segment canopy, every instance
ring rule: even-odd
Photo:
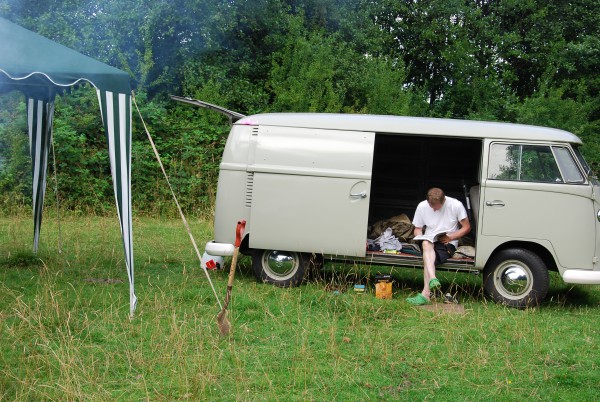
[[[130,315],[134,313],[137,301],[134,290],[134,276],[131,207],[131,98],[129,77],[127,73],[95,60],[23,28],[0,17],[0,94],[16,90],[23,92],[27,99],[28,126],[32,161],[33,192],[34,242],[34,253],[38,248],[46,181],[48,156],[51,140],[55,97],[86,81],[96,88],[108,144],[112,176],[130,286]]]

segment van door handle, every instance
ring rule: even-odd
[[[367,197],[367,195],[366,191],[363,191],[357,194],[351,193],[350,192],[350,197],[355,198],[359,198],[363,199]]]
[[[505,203],[503,201],[499,200],[495,200],[493,201],[486,201],[486,206],[497,206],[504,207],[505,205]]]

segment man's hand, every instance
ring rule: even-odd
[[[446,244],[450,243],[453,239],[448,234],[444,234],[438,237],[438,241],[444,244]]]

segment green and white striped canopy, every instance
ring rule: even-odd
[[[134,313],[137,300],[134,289],[134,270],[131,209],[131,92],[128,74],[77,52],[23,28],[0,17],[0,94],[17,90],[25,94],[27,100],[28,122],[33,182],[34,252],[38,247],[46,182],[48,156],[51,140],[55,97],[82,83],[89,83],[95,87],[97,92],[105,131],[107,138],[117,209],[119,217],[130,287],[130,316]]]

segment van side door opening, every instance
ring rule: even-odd
[[[479,186],[483,145],[481,139],[473,138],[456,138],[378,133],[375,137],[374,155],[369,212],[369,224],[404,213],[412,220],[418,203],[424,200],[428,189],[432,187],[442,188],[446,195],[458,199],[467,207],[463,183],[467,190],[474,186]]]

